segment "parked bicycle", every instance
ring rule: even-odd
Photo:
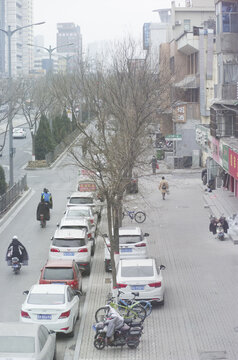
[[[132,302],[137,302],[145,309],[146,313],[146,317],[148,317],[152,312],[152,306],[151,302],[146,300],[142,300],[130,299],[131,300],[126,300],[126,302],[128,305],[132,305],[134,303]]]
[[[114,301],[115,297],[110,294],[108,296],[107,301],[107,305],[99,308],[96,312],[95,314],[95,318],[96,322],[102,322],[106,320],[108,316],[108,312],[110,309],[108,305],[109,305],[117,311],[118,311],[120,315],[124,317],[124,319],[138,319],[142,321],[146,318],[146,311],[142,305],[141,306],[138,300],[137,302],[134,298],[140,294],[136,293],[131,294],[135,297],[131,300],[134,302],[132,304],[128,304],[125,300],[119,298],[122,293],[119,289],[116,299],[116,301]]]
[[[136,207],[134,210],[129,210],[125,208],[124,209],[122,214],[122,218],[123,220],[125,216],[129,216],[131,220],[135,220],[138,223],[142,223],[146,220],[146,216],[145,212],[141,211],[136,211]]]

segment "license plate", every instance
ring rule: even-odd
[[[37,319],[40,320],[51,320],[52,319],[52,315],[50,314],[37,314]]]
[[[13,264],[13,268],[18,268],[20,266],[17,264]]]
[[[136,286],[131,286],[131,289],[134,290],[144,290],[144,286],[142,285],[134,285]]]
[[[74,256],[74,252],[64,252],[64,256]]]
[[[122,248],[120,249],[122,253],[128,252],[132,252],[132,248]]]

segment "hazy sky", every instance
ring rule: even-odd
[[[155,22],[159,19],[158,14],[153,12],[154,9],[170,7],[171,0],[33,0],[34,12],[34,22],[46,21],[46,24],[34,27],[34,35],[43,34],[45,38],[45,46],[56,45],[56,24],[59,22],[73,22],[80,26],[84,45],[96,41],[111,40],[124,37],[129,34],[136,38],[142,38],[142,31],[143,23],[148,22]]]

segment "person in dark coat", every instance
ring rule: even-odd
[[[212,232],[215,236],[217,227],[218,220],[214,217],[213,216],[210,218],[209,231]]]
[[[19,258],[20,263],[22,263],[25,265],[27,265],[29,259],[27,251],[23,244],[19,241],[17,236],[15,235],[12,240],[9,246],[8,247],[6,254],[6,260],[10,266],[11,264],[11,260],[14,256],[15,257]]]
[[[228,222],[227,221],[225,217],[223,216],[221,216],[219,220],[220,223],[223,228],[225,234],[226,232],[227,234],[227,232],[229,228]]]
[[[150,162],[150,163],[152,166],[152,170],[153,174],[156,174],[156,170],[157,166],[158,163],[156,158],[154,154]]]
[[[39,204],[38,204],[36,216],[37,220],[40,221],[40,215],[42,214],[44,215],[44,219],[48,221],[49,219],[50,221],[50,212],[48,203],[47,203],[43,200],[41,200]]]

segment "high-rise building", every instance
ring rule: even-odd
[[[58,23],[57,26],[58,33],[57,34],[57,53],[59,54],[72,55],[74,60],[76,61],[80,61],[82,56],[82,36],[80,32],[80,28],[79,26],[74,24],[75,23]]]
[[[33,28],[29,27],[18,31],[11,36],[11,63],[12,76],[28,74],[33,65],[33,49],[26,44],[32,43],[33,35]],[[9,25],[12,31],[17,28],[32,24],[32,0],[0,0],[0,28],[7,31]],[[8,70],[8,40],[6,35],[1,31],[0,38],[0,76],[7,76]]]

